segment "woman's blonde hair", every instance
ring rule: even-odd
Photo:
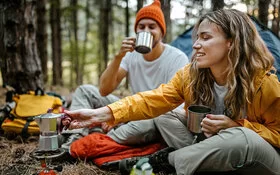
[[[255,26],[247,14],[233,9],[224,9],[208,13],[201,18],[194,27],[193,36],[194,42],[196,39],[197,29],[202,21],[206,20],[217,25],[225,34],[226,38],[232,41],[231,47],[228,53],[228,60],[229,64],[225,71],[227,74],[227,85],[228,91],[225,97],[224,102],[226,110],[225,114],[229,117],[235,119],[239,118],[241,114],[241,110],[245,109],[247,103],[251,103],[254,91],[254,81],[258,73],[263,73],[272,69],[274,60],[257,31]],[[211,106],[215,106],[214,97],[214,78],[209,68],[199,69],[196,66],[194,59],[192,59],[190,73],[191,81],[190,85],[191,93],[191,98],[194,104],[201,104]]]

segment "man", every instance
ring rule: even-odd
[[[98,108],[109,104],[118,100],[118,98],[109,93],[114,91],[124,78],[128,75],[128,77],[131,88],[132,94],[153,89],[164,83],[168,82],[178,70],[188,63],[188,58],[183,52],[169,45],[162,42],[162,40],[166,33],[166,27],[163,13],[160,7],[161,5],[159,0],[155,0],[152,4],[144,7],[137,12],[134,28],[136,33],[143,31],[151,32],[153,38],[152,51],[146,54],[140,54],[134,50],[136,38],[132,37],[125,38],[122,43],[119,53],[115,57],[100,78],[100,85],[99,90],[95,87],[91,85],[82,85],[75,91],[70,109],[73,110],[83,108]],[[145,120],[130,122],[109,131],[108,134],[112,139],[121,144],[139,144],[153,141],[159,137],[159,132],[157,131],[154,118],[149,120]],[[86,129],[73,130],[77,134],[73,134],[69,137],[69,141],[63,144],[62,147],[67,149],[73,141],[89,133]],[[166,117],[170,117],[174,120],[172,116],[180,114],[174,112],[166,113]],[[74,132],[73,131],[64,131],[63,134],[66,135]],[[98,130],[98,128],[94,128],[93,130]]]

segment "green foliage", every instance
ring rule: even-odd
[[[97,0],[79,0],[76,7],[71,7],[69,0],[64,0],[61,2],[62,6],[62,30],[63,36],[62,40],[63,64],[63,69],[64,85],[71,85],[69,76],[74,73],[72,60],[75,53],[75,48],[77,45],[77,52],[80,61],[85,53],[85,56],[83,72],[84,83],[98,83],[98,63],[104,58],[100,58],[100,51],[99,30],[100,22],[99,18],[100,6],[101,1]],[[109,62],[112,60],[119,49],[122,41],[125,36],[125,8],[126,4],[125,1],[112,0],[112,11],[109,36],[109,44],[108,48]],[[173,32],[172,30],[173,39],[195,23],[196,19],[202,14],[210,10],[211,8],[200,1],[190,1],[178,0],[176,1],[185,7],[186,15],[185,19],[175,20],[172,23]],[[135,36],[133,27],[135,18],[136,8],[131,6],[131,1],[129,1],[130,5],[129,12],[131,16],[130,17],[129,36]],[[72,16],[74,10],[77,10],[78,24],[78,41],[75,43],[73,32],[73,23]],[[87,34],[87,42],[84,50],[85,35],[86,29],[86,23],[87,19],[89,24],[89,30]],[[242,0],[240,1],[252,6],[257,3],[256,0]],[[225,5],[229,8],[234,5],[235,2],[230,1]],[[86,15],[87,8],[89,11],[88,18]],[[133,5],[137,5],[134,1]],[[199,9],[198,11],[193,9]],[[74,80],[76,75],[74,75]]]

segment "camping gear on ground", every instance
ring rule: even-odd
[[[139,160],[136,164],[137,165],[134,165],[131,171],[130,175],[154,175],[152,166],[149,163],[149,158],[143,158]]]
[[[211,112],[211,108],[207,107],[208,106],[196,105],[192,105],[188,107],[188,111],[187,126],[189,130],[193,133],[197,134],[202,133],[201,128],[201,123],[204,117]]]
[[[48,167],[45,160],[41,160],[41,167],[44,169],[42,170],[37,174],[40,175],[56,175],[55,171],[60,172],[61,172],[63,167],[61,166],[63,165],[59,165],[57,166],[52,168]]]
[[[34,122],[34,117],[45,113],[52,107],[54,113],[59,113],[62,109],[62,100],[58,97],[46,94],[44,92],[41,88],[38,88],[34,91],[30,91],[25,94],[15,94],[12,98],[15,103],[15,106],[6,117],[3,122],[1,126],[4,132],[20,134],[25,137],[32,135],[38,135],[40,132],[39,127],[35,121]]]
[[[144,54],[148,53],[152,50],[153,38],[152,34],[150,32],[142,31],[143,32],[138,32],[137,35],[136,39],[135,50],[140,53]]]
[[[38,116],[37,115],[34,119],[38,125],[40,130],[39,143],[39,150],[44,151],[54,151],[58,149],[58,136],[60,133],[62,129],[61,128],[63,127],[61,123],[61,119],[66,115],[64,114],[54,114],[50,108],[49,111],[45,114]]]
[[[85,159],[86,160],[92,160],[98,166],[103,169],[110,169],[108,170],[118,169],[118,161],[127,158],[139,156],[143,156],[151,154],[166,147],[166,145],[160,142],[153,143],[145,145],[138,146],[138,147],[134,146],[122,145],[116,142],[107,135],[102,133],[94,132],[73,142],[70,148],[70,153],[73,158]]]
[[[57,159],[62,157],[66,152],[63,148],[59,148],[58,140],[58,136],[61,132],[63,127],[62,122],[62,120],[66,115],[63,113],[56,114],[52,113],[52,109],[49,109],[47,113],[34,117],[35,122],[38,124],[40,130],[39,143],[39,147],[33,151],[31,152],[30,156],[37,159],[41,161],[41,167],[44,169],[38,174],[41,175],[56,175],[55,170],[59,172],[62,171],[62,166],[60,165],[56,167],[52,168],[48,167],[46,161],[47,160]]]
[[[56,175],[56,172],[54,171],[61,172],[63,168],[62,165],[58,165],[54,167],[50,167],[48,164],[48,162],[51,162],[52,160],[60,158],[65,155],[65,150],[64,150],[60,148],[54,151],[41,151],[36,149],[32,152],[30,153],[30,157],[35,158],[39,160],[40,160],[42,170],[37,174],[40,175]]]
[[[0,124],[1,126],[4,121],[6,117],[10,116],[10,113],[15,106],[17,104],[13,101],[9,101],[11,102],[7,102],[4,106],[0,108]]]
[[[274,66],[277,70],[276,74],[279,80],[280,80],[280,38],[276,35],[268,28],[262,24],[254,17],[249,15],[251,19],[255,25],[261,37],[264,41],[267,47],[274,57],[275,59]],[[193,49],[192,46],[193,45],[192,36],[193,27],[192,27],[188,29],[169,44],[181,50],[191,59]]]

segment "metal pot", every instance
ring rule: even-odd
[[[58,149],[59,148],[58,143],[58,134],[60,134],[61,126],[61,118],[64,117],[64,114],[55,114],[50,112],[52,111],[48,111],[48,113],[40,115],[41,116],[36,116],[34,119],[38,125],[40,130],[39,143],[39,150],[42,151],[53,151]]]
[[[135,50],[140,53],[144,54],[148,53],[152,50],[153,38],[152,34],[149,32],[143,31],[138,33],[137,32],[136,43]]]
[[[211,108],[207,107],[208,106],[196,105],[192,105],[188,107],[188,113],[187,126],[190,131],[196,134],[202,133],[201,128],[201,122],[205,116],[211,112]]]

